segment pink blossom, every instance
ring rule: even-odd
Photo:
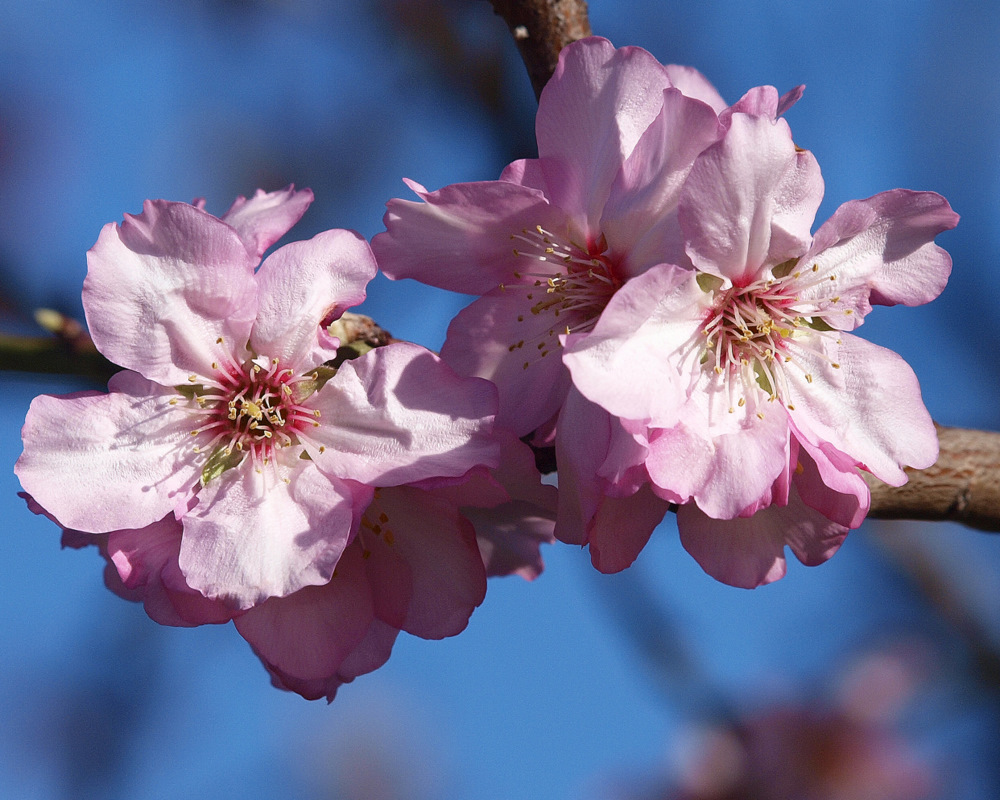
[[[892,486],[906,482],[903,466],[928,467],[937,459],[937,438],[911,368],[897,355],[851,334],[875,303],[916,305],[934,299],[945,285],[952,261],[932,239],[957,223],[957,216],[938,194],[897,190],[844,204],[812,237],[809,231],[824,188],[814,156],[795,147],[784,120],[733,112],[724,137],[699,155],[680,194],[678,216],[690,265],[656,264],[617,291],[588,336],[567,336],[564,359],[580,394],[623,423],[645,450],[641,458],[655,494],[677,505],[682,542],[711,575],[734,585],[753,586],[782,577],[785,544],[807,565],[825,561],[868,511],[868,488],[856,470],[864,469]]]
[[[496,394],[488,382],[458,376],[430,352],[405,342],[379,348],[334,370],[325,366],[339,345],[324,327],[361,300],[377,266],[365,241],[352,231],[332,230],[276,250],[256,269],[261,256],[303,213],[313,195],[289,189],[238,200],[221,220],[189,204],[147,200],[142,214],[106,226],[89,254],[83,301],[92,336],[100,352],[126,369],[111,379],[108,393],[85,392],[63,397],[41,396],[32,403],[23,429],[24,452],[15,468],[24,488],[44,509],[70,529],[109,535],[109,554],[118,566],[131,564],[132,540],[120,532],[155,529],[172,515],[182,528],[175,561],[186,588],[238,611],[315,586],[328,585],[380,487],[460,477],[477,467],[496,467],[500,448],[490,429]],[[161,572],[164,588],[183,591],[178,576]],[[164,550],[162,564],[171,566],[173,554]],[[134,574],[125,568],[122,579],[127,585]]]

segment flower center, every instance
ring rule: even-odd
[[[808,341],[818,334],[833,331],[820,317],[804,314],[797,290],[816,284],[814,279],[803,280],[802,271],[786,275],[760,279],[746,286],[715,289],[716,301],[701,331],[705,338],[705,349],[701,362],[719,375],[728,394],[730,413],[745,406],[749,399],[758,417],[763,418],[763,403],[778,401],[791,411],[795,407],[787,401],[789,394],[787,372],[789,368],[800,368],[807,383],[813,383],[813,375],[796,360],[799,353],[817,354],[835,368],[841,367],[826,355],[822,343],[811,346]],[[703,273],[698,282],[707,291],[718,279]]]
[[[194,453],[208,453],[202,476],[203,484],[230,468],[249,460],[258,472],[273,463],[277,452],[300,444],[300,439],[311,429],[319,426],[320,411],[309,406],[307,399],[318,387],[321,380],[316,372],[296,376],[292,369],[282,368],[279,359],[260,356],[239,365],[232,358],[228,364],[212,363],[216,374],[201,384],[197,375],[188,376],[192,386],[176,387],[189,404],[189,411],[198,418],[200,424],[190,432],[195,442]]]
[[[540,226],[511,235],[511,239],[521,244],[513,250],[514,255],[535,262],[526,270],[513,273],[515,283],[501,284],[500,290],[524,292],[526,310],[536,319],[528,323],[535,332],[526,339],[521,339],[507,348],[511,353],[532,344],[523,367],[527,369],[534,357],[541,358],[560,345],[558,335],[590,331],[610,299],[623,283],[607,251],[608,247],[603,236],[592,245],[584,247],[567,238],[563,239]],[[526,315],[519,312],[516,322],[525,323]],[[539,320],[544,328],[537,333]]]

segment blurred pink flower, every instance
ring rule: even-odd
[[[32,404],[23,429],[24,452],[15,468],[25,490],[67,528],[94,533],[110,532],[111,559],[124,564],[134,543],[121,532],[148,529],[158,536],[172,513],[182,528],[175,560],[186,588],[238,611],[330,581],[379,487],[459,478],[478,466],[497,467],[501,447],[491,432],[496,392],[486,381],[458,376],[428,350],[404,343],[378,348],[334,370],[324,366],[339,346],[324,327],[361,300],[377,266],[365,241],[355,233],[336,229],[278,249],[255,271],[262,253],[300,218],[313,195],[289,189],[238,200],[221,220],[194,205],[148,200],[142,214],[105,227],[89,255],[83,302],[94,343],[108,359],[126,368],[109,382],[110,393],[83,392],[63,397],[40,396]]]

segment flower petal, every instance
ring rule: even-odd
[[[452,498],[461,508],[463,514],[474,526],[480,552],[488,577],[516,574],[529,581],[539,576],[544,566],[540,551],[540,544],[550,544],[555,541],[553,533],[558,499],[557,487],[542,483],[531,448],[506,431],[498,431],[502,445],[501,463],[491,474],[506,497],[500,501],[485,492],[481,500],[466,494],[457,498],[451,489],[435,492]]]
[[[496,389],[487,381],[458,375],[434,354],[417,345],[398,343],[375,349],[343,366],[309,401],[322,415],[322,423],[312,431],[306,444],[310,457],[327,474],[375,486],[393,486],[435,477],[460,476],[476,465],[497,466],[500,446],[492,434],[492,421],[496,406]]]
[[[858,528],[867,514],[870,506],[870,490],[858,471],[855,462],[826,443],[816,447],[804,439],[799,439],[800,448],[795,478],[795,487],[804,503],[829,519],[851,529]]]
[[[251,609],[235,620],[237,629],[271,670],[289,678],[291,683],[299,681],[324,683],[336,675],[342,663],[364,639],[374,618],[372,595],[359,545],[352,545],[344,551],[334,576],[322,585],[305,587],[286,597],[275,597]]]
[[[560,415],[555,443],[559,482],[558,512],[555,530],[556,538],[569,544],[587,545],[590,524],[599,507],[603,495],[601,483],[595,476],[605,460],[610,446],[613,417],[600,406],[591,402],[574,389],[570,389]]]
[[[846,333],[841,335],[838,360],[841,368],[835,369],[815,352],[796,347],[793,358],[803,372],[815,377],[811,383],[803,380],[799,370],[786,370],[789,390],[787,401],[795,410],[790,412],[797,430],[815,447],[825,441],[890,485],[902,485],[907,479],[903,464],[922,469],[934,464],[938,454],[937,436],[933,423],[922,401],[918,381],[909,365],[896,353]]]
[[[786,506],[770,506],[747,518],[720,520],[710,518],[693,504],[681,505],[677,514],[681,543],[707,573],[723,583],[742,588],[752,588],[780,579],[786,572],[784,547],[787,543],[799,559],[808,566],[815,566],[830,557],[840,545],[847,533],[847,529],[829,520],[803,503],[793,491]]]
[[[221,599],[238,609],[247,609],[272,597],[285,597],[304,587],[328,582],[355,528],[355,505],[360,503],[353,490],[342,482],[329,479],[310,466],[299,467],[287,485],[268,469],[258,474],[247,460],[242,466],[227,471],[200,490],[194,508],[183,517],[184,532],[179,562],[190,586],[208,597]],[[371,495],[362,491],[365,502]]]
[[[684,369],[701,371],[696,361],[701,354],[698,335],[712,298],[697,285],[695,272],[661,264],[629,281],[612,297],[592,331],[585,335],[567,337],[563,360],[572,375],[573,383],[582,394],[614,415],[633,420],[649,420],[652,426],[669,427],[676,423],[679,407],[685,402],[691,379]]]
[[[558,180],[549,179],[550,200],[569,214],[588,234],[598,230],[604,204],[615,176],[641,135],[660,111],[664,90],[671,85],[667,70],[649,53],[637,47],[616,48],[606,39],[591,37],[568,45],[561,51],[555,72],[541,93],[536,121],[536,133],[540,166],[547,172],[558,166]]]
[[[259,292],[259,307],[250,342],[255,353],[279,360],[297,370],[318,366],[334,354],[327,352],[320,346],[321,325],[340,317],[344,311],[365,300],[367,283],[376,275],[377,266],[367,242],[355,232],[344,230],[328,230],[309,240],[290,243],[271,254],[261,266],[256,276]]]
[[[839,276],[845,273],[858,276],[855,280],[865,280],[872,290],[871,302],[884,305],[903,304],[912,306],[929,302],[941,293],[949,277],[952,264],[949,254],[933,242],[934,236],[957,225],[958,217],[944,198],[935,193],[898,189],[878,194],[868,199],[850,201],[840,206],[833,215],[816,233],[813,245],[805,258],[834,266]]]
[[[240,195],[221,219],[236,231],[252,258],[259,261],[266,250],[297,223],[314,199],[312,191],[308,189],[297,191],[291,185],[282,190],[267,192],[259,188],[250,200]]]
[[[786,122],[734,113],[726,136],[699,156],[686,182],[679,205],[679,219],[688,241],[688,254],[698,268],[741,285],[753,280],[765,266],[773,266],[806,251],[811,241],[810,228],[823,194],[823,182],[815,158],[807,151],[797,151]]]
[[[164,517],[188,496],[199,477],[195,454],[189,445],[192,423],[186,413],[168,402],[177,394],[126,370],[112,377],[110,394],[83,392],[63,397],[39,396],[31,404],[22,432],[25,450],[14,468],[25,490],[66,527],[91,532],[142,528]]]
[[[688,97],[701,101],[709,106],[718,114],[726,108],[727,104],[715,88],[702,73],[690,66],[667,64],[665,68],[672,85]]]
[[[387,231],[374,236],[371,246],[382,270],[391,279],[414,278],[433,286],[463,293],[483,294],[510,280],[513,272],[523,268],[525,262],[514,254],[513,235],[540,225],[548,229],[565,227],[565,218],[539,191],[505,181],[454,184],[430,193],[418,184],[406,181],[423,202],[393,199],[388,202],[384,221]]]
[[[552,320],[548,314],[532,314],[525,287],[514,286],[505,291],[494,291],[478,299],[460,312],[449,326],[448,335],[441,352],[442,359],[460,374],[480,377],[491,381],[497,386],[499,401],[497,426],[509,428],[519,435],[530,433],[557,413],[570,381],[557,351],[541,357],[537,344],[549,342],[554,349],[560,345],[552,332]]]
[[[727,413],[716,405],[711,415],[707,409],[712,400],[700,392],[694,396],[687,421],[660,435],[651,437],[646,465],[653,483],[682,497],[689,494],[706,515],[719,519],[732,519],[760,501],[761,496],[771,493],[772,486],[787,466],[789,457],[789,431],[787,417],[780,408],[771,408],[760,417],[748,414],[728,428],[714,432],[707,422]]]
[[[109,561],[113,564],[124,587],[138,593],[147,614],[159,624],[175,626],[190,626],[226,623],[234,617],[234,610],[219,601],[207,598],[190,587],[179,567],[178,558],[182,536],[182,526],[171,514],[163,519],[139,530],[119,530],[109,534],[106,548]]]
[[[401,486],[380,490],[362,519],[358,540],[371,555],[366,561],[373,563],[391,552],[405,564],[411,580],[412,591],[404,620],[399,627],[412,634],[427,639],[437,639],[454,635],[465,629],[472,611],[484,600],[486,589],[486,573],[471,523],[460,514],[454,504],[423,490]],[[382,581],[371,580],[375,598],[384,591],[391,592],[397,570],[381,574]]]
[[[683,184],[697,156],[721,136],[722,130],[715,112],[703,103],[686,97],[675,88],[664,91],[662,109],[642,135],[614,181],[600,224],[613,253],[625,254],[624,267],[629,276],[638,275],[653,264],[670,263],[684,265],[688,262],[683,249],[683,237],[675,213]]]
[[[647,484],[629,497],[604,497],[592,523],[589,538],[590,553],[593,566],[604,574],[619,572],[632,564],[646,544],[656,526],[662,521],[670,506],[668,502],[656,496]]]
[[[166,386],[186,383],[189,374],[213,375],[212,362],[219,359],[219,341],[224,341],[228,350],[245,345],[257,310],[256,287],[252,276],[258,260],[250,256],[236,232],[220,220],[189,204],[147,200],[141,216],[126,215],[122,225],[107,224],[88,256],[88,273],[84,282],[83,303],[90,332],[98,349],[111,361]]]

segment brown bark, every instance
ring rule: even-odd
[[[1000,532],[1000,433],[938,426],[941,453],[936,464],[924,470],[908,470],[909,482],[901,487],[888,487],[869,474],[863,473],[872,491],[871,519],[910,519],[958,522],[984,531]]]
[[[584,0],[491,0],[495,12],[505,20],[521,54],[537,98],[555,70],[560,50],[571,42],[591,35],[587,5]]]

